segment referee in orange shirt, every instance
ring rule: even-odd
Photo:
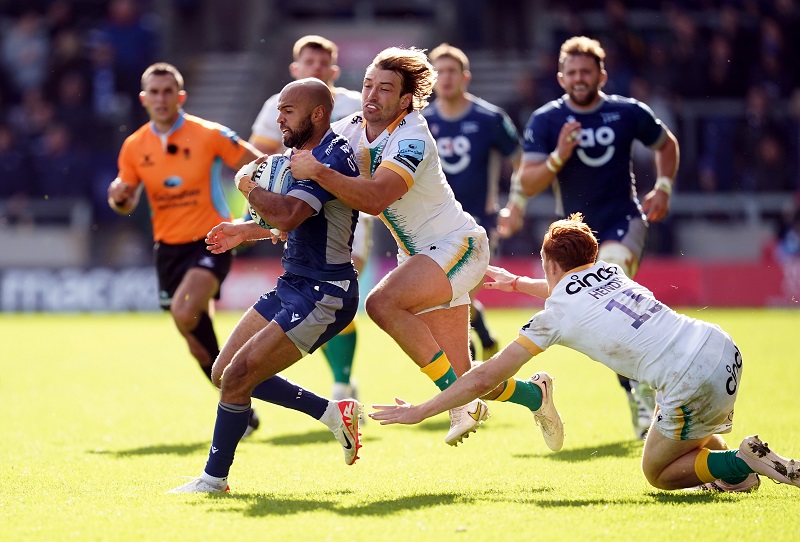
[[[232,257],[230,253],[215,255],[206,251],[205,236],[215,225],[232,219],[221,184],[223,164],[236,170],[260,156],[260,152],[227,127],[184,113],[182,106],[186,99],[183,77],[175,67],[167,63],[155,63],[142,74],[140,100],[151,120],[124,141],[118,159],[119,174],[108,188],[108,204],[119,214],[128,215],[136,208],[143,186],[149,199],[155,245],[154,249],[162,309],[169,310],[179,331],[186,340],[190,351],[208,377],[220,349],[211,319],[215,300],[220,298],[220,287],[231,267]],[[247,435],[258,426],[258,420],[253,414]]]

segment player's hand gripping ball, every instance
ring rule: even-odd
[[[261,188],[274,193],[285,195],[295,182],[289,168],[289,158],[283,155],[278,154],[270,156],[259,164],[254,161],[242,167],[235,176],[235,181],[238,187],[240,179],[246,175]],[[275,228],[264,220],[248,202],[249,211],[254,221],[267,230]]]

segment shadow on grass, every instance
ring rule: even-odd
[[[605,499],[601,498],[589,499],[560,499],[556,500],[544,499],[535,500],[533,504],[545,508],[573,508],[593,506],[612,506],[616,505],[625,506],[635,505],[642,506],[661,506],[665,504],[684,505],[691,505],[714,504],[722,500],[727,501],[734,501],[747,494],[716,493],[710,492],[688,492],[684,490],[678,490],[671,492],[659,492],[654,490],[641,496],[619,499]]]
[[[518,492],[508,496],[501,490],[490,490],[480,493],[471,492],[467,494],[449,492],[402,496],[396,498],[352,504],[342,504],[342,497],[354,495],[354,490],[317,492],[312,496],[288,496],[284,494],[258,493],[239,494],[235,493],[207,494],[203,499],[190,503],[196,506],[210,506],[216,511],[236,513],[249,517],[288,516],[310,512],[326,511],[345,517],[381,517],[439,506],[462,505],[477,505],[488,502],[510,502],[544,508],[564,508],[630,506],[661,506],[665,504],[692,505],[712,504],[724,500],[737,500],[741,495],[706,493],[695,493],[680,491],[669,493],[656,491],[628,498],[549,499],[544,497],[553,490],[552,486],[544,486],[525,489],[531,497],[520,499]]]
[[[554,460],[569,462],[585,461],[603,457],[641,457],[643,445],[641,441],[630,440],[606,444],[599,446],[591,446],[580,448],[565,449],[555,453],[543,452],[539,454],[515,454],[514,457],[519,458],[538,458],[545,457]]]
[[[505,500],[499,493],[489,491],[484,495],[454,493],[450,492],[419,495],[403,496],[393,499],[386,499],[350,505],[339,503],[341,495],[352,494],[352,490],[337,492],[327,492],[322,495],[330,495],[330,500],[320,499],[318,494],[311,498],[291,497],[274,494],[209,494],[207,498],[192,504],[204,506],[237,502],[243,507],[233,506],[221,507],[216,510],[238,513],[251,517],[286,516],[307,512],[328,511],[342,516],[355,517],[367,516],[374,517],[388,516],[404,512],[458,504],[479,504],[488,500]],[[518,498],[513,498],[513,502],[520,502]],[[550,491],[544,488],[536,491]]]
[[[174,455],[190,455],[199,451],[208,451],[210,441],[182,444],[157,444],[124,450],[112,450],[100,449],[88,450],[87,453],[99,455],[109,455],[119,457],[124,457],[169,454]],[[270,438],[259,439],[255,436],[242,440],[242,443],[269,444],[276,446],[297,446],[336,442],[330,431],[323,430],[287,435],[282,435]]]
[[[89,450],[87,453],[101,455],[110,455],[118,457],[123,457],[167,454],[176,455],[190,455],[199,451],[207,451],[210,443],[205,441],[203,442],[184,444],[171,444],[153,445],[125,450],[107,450],[101,449]]]
[[[323,443],[327,443],[335,440],[331,432],[327,430],[315,430],[301,433],[277,436],[257,441],[268,443],[277,446],[296,446]]]
[[[696,503],[700,504],[707,503],[713,503],[723,501],[737,501],[746,498],[755,497],[755,493],[743,493],[699,491],[692,491],[678,490],[670,492],[661,492],[654,490],[646,495],[653,500],[652,504],[656,504],[660,505],[667,504],[688,504]],[[644,504],[650,504],[646,500]]]
[[[425,422],[411,426],[407,426],[419,431],[441,433],[443,439],[450,429],[450,422],[449,417],[442,417],[441,419],[431,420],[426,420]],[[491,419],[479,427],[477,434],[483,432],[487,429],[503,427],[508,427],[512,425],[511,423],[493,419]],[[378,424],[378,422],[373,423]]]
[[[449,418],[443,418],[440,420],[430,420],[419,424],[413,427],[414,429],[427,432],[440,432],[446,435],[450,428],[450,423]]]

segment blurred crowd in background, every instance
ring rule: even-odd
[[[648,104],[679,138],[684,159],[676,184],[676,193],[781,192],[792,202],[800,189],[800,9],[793,0],[601,1],[506,1],[462,0],[446,36],[469,54],[528,56],[533,62],[529,72],[518,74],[513,98],[498,104],[506,109],[521,131],[533,110],[562,94],[556,80],[558,48],[566,37],[584,34],[599,39],[607,51],[608,92],[634,97]],[[147,120],[137,100],[140,73],[155,60],[172,60],[164,47],[166,29],[157,2],[126,0],[30,0],[23,2],[0,0],[0,189],[2,222],[7,225],[37,220],[28,203],[53,198],[84,198],[90,202],[96,228],[122,221],[106,205],[106,188],[116,174],[116,157],[123,139]],[[285,17],[356,17],[367,0],[319,2],[297,0],[289,5],[271,3]],[[530,21],[545,14],[552,20],[550,35],[529,37]],[[173,0],[167,6],[184,15],[203,8],[205,0]],[[414,1],[390,15],[403,20],[431,13]],[[776,234],[797,233],[795,214],[788,212],[776,220]],[[685,119],[696,119],[695,135],[684,138]],[[191,93],[192,71],[181,65]],[[276,58],[281,67],[288,65],[290,58]],[[642,167],[653,162],[641,153]],[[416,45],[430,49],[440,41]],[[299,36],[288,35],[288,44]]]
[[[160,55],[159,30],[154,16],[139,10],[140,3],[129,0],[115,0],[111,2],[72,2],[68,0],[54,0],[50,2],[7,2],[2,11],[0,50],[0,197],[12,201],[6,212],[8,220],[19,222],[33,220],[26,212],[28,200],[47,198],[90,198],[97,222],[111,221],[117,217],[106,205],[106,188],[116,175],[116,155],[124,138],[148,119],[137,102],[141,72]]]

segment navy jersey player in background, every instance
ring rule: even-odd
[[[286,195],[276,194],[259,187],[249,176],[243,175],[237,187],[262,218],[289,236],[282,259],[284,273],[273,290],[261,296],[245,314],[232,332],[213,367],[212,378],[221,391],[212,443],[206,467],[200,477],[169,492],[220,492],[228,490],[227,479],[237,445],[247,427],[252,397],[306,413],[325,424],[343,447],[346,464],[354,464],[360,446],[358,428],[360,405],[354,400],[328,400],[283,378],[277,374],[315,350],[350,324],[359,306],[357,275],[351,259],[352,241],[358,213],[312,181],[297,179]],[[290,148],[310,150],[315,158],[331,169],[349,177],[358,176],[359,171],[349,142],[329,129],[333,98],[327,85],[314,77],[291,82],[282,90],[278,104],[280,125],[285,145]],[[205,239],[212,254],[225,252],[246,241],[272,237],[269,231],[251,221],[240,223],[225,222],[214,227]]]
[[[436,142],[443,170],[456,198],[462,206],[488,233],[492,252],[496,250],[499,237],[507,237],[518,231],[521,226],[527,199],[521,196],[518,180],[513,176],[510,198],[506,206],[501,212],[499,202],[499,185],[504,160],[511,162],[513,171],[517,169],[521,152],[521,139],[514,124],[503,110],[466,92],[471,78],[468,58],[462,50],[443,42],[428,54],[438,76],[434,89],[437,98],[422,113]],[[482,304],[474,297],[480,286],[471,295],[471,324],[481,342],[484,359],[488,359],[498,350],[498,343],[485,324]],[[474,355],[474,347],[471,340],[470,345]]]
[[[604,68],[605,52],[598,41],[582,36],[570,38],[561,45],[558,80],[566,95],[535,110],[525,128],[520,181],[525,195],[534,196],[551,186],[556,197],[557,213],[562,216],[580,212],[597,232],[600,245],[598,259],[619,265],[628,277],[634,278],[643,253],[649,221],[661,221],[668,215],[673,182],[678,169],[679,149],[677,139],[654,115],[650,108],[637,100],[616,95],[606,95],[601,90],[608,76]],[[654,393],[649,387],[620,376],[618,380],[627,393],[636,435],[643,438],[649,428],[654,406]],[[635,140],[654,150],[657,180],[653,189],[639,202],[631,166],[632,146]]]

